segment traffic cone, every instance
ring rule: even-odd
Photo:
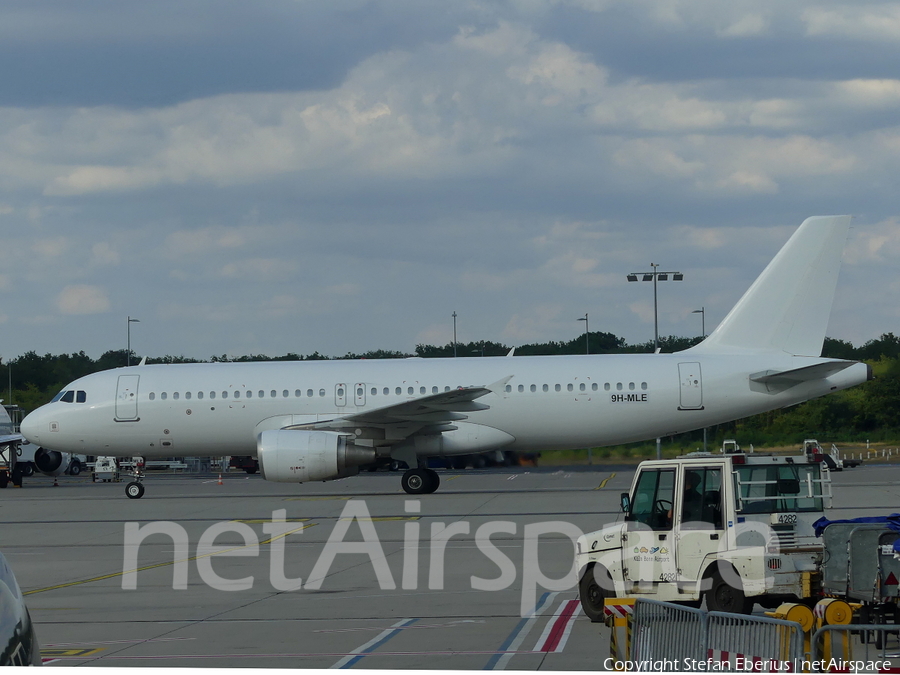
[[[218,476],[218,485],[223,485],[222,473],[221,475],[221,472]]]

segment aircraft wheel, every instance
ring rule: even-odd
[[[424,494],[430,492],[429,488],[433,482],[429,474],[429,469],[408,469],[403,475],[401,479],[401,485],[404,491],[409,494]]]
[[[79,475],[81,471],[81,467],[80,462],[76,461],[72,463],[69,471],[70,475],[75,476]]]
[[[145,491],[143,485],[138,482],[134,481],[127,484],[125,491],[127,496],[131,499],[138,499],[142,497]]]
[[[428,473],[429,483],[430,483],[428,488],[427,493],[433,493],[437,490],[440,485],[440,475],[435,471],[431,469],[426,469],[427,475]]]

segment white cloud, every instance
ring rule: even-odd
[[[896,41],[900,40],[900,8],[894,3],[869,4],[865,3],[850,3],[827,7],[812,6],[801,11],[801,19],[805,23],[807,34],[813,36],[837,36],[865,40],[879,40]]]
[[[91,264],[97,266],[115,266],[120,263],[121,257],[118,251],[108,242],[98,242],[92,246],[92,253]]]
[[[104,288],[92,285],[69,285],[62,290],[57,299],[57,306],[62,314],[75,315],[97,314],[107,312],[110,308],[110,302]]]
[[[893,263],[900,259],[900,217],[894,217],[885,221],[870,225],[856,225],[852,227],[844,258],[847,263],[853,265],[862,265],[876,263]]]
[[[37,240],[31,247],[34,253],[41,257],[48,258],[59,258],[68,252],[70,248],[70,241],[65,237],[62,236],[53,238]]]

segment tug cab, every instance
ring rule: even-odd
[[[816,590],[823,545],[815,536],[813,524],[822,515],[831,495],[827,466],[798,457],[738,453],[694,453],[671,460],[645,461],[638,466],[630,491],[621,495],[622,520],[579,538],[575,546],[581,602],[591,620],[601,620],[605,597],[644,597],[699,606],[704,599],[709,610],[748,613],[756,602],[772,608],[784,601],[810,597]]]

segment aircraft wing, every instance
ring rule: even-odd
[[[508,377],[492,385],[462,387],[452,390],[429,395],[374,409],[335,418],[331,420],[287,427],[297,429],[344,430],[348,428],[361,427],[375,428],[402,427],[407,431],[400,436],[411,435],[428,426],[433,431],[451,430],[453,422],[468,419],[468,413],[490,409],[488,405],[477,401],[481,397],[498,390],[511,378]]]
[[[853,361],[836,360],[786,371],[765,371],[751,375],[749,380],[765,385],[770,389],[786,389],[806,381],[826,378],[857,363]]]

